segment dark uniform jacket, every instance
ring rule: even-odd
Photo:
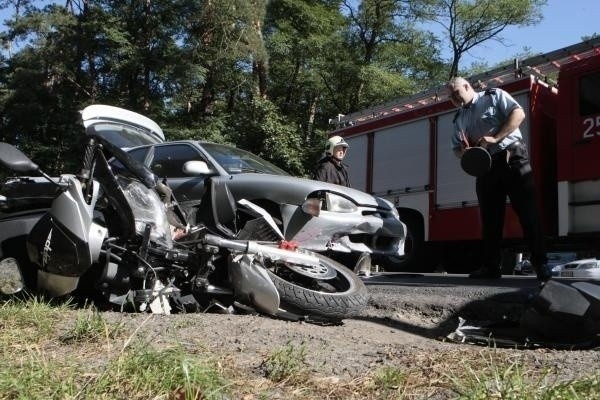
[[[339,163],[339,165],[334,161],[332,157],[328,155],[320,160],[313,176],[313,179],[340,185],[343,186],[350,187],[350,183],[348,177],[348,173],[346,167],[343,163]]]

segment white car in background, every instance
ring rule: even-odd
[[[583,278],[600,280],[600,260],[594,258],[577,260],[568,263],[555,266],[552,270],[553,276],[571,278]]]

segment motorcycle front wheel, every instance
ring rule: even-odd
[[[325,256],[309,251],[301,250],[305,253],[313,255],[319,259],[319,268],[312,268],[283,261],[273,262],[269,269],[268,273],[280,296],[281,309],[311,318],[333,320],[340,320],[357,315],[367,304],[369,297],[366,287],[360,278],[349,269]]]

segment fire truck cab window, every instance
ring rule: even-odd
[[[579,106],[580,116],[585,116],[597,114],[600,114],[600,91],[597,89],[600,88],[600,73],[595,73],[581,77],[579,81]]]

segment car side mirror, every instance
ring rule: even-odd
[[[210,168],[207,163],[203,161],[194,160],[192,161],[187,161],[183,166],[183,171],[186,175],[193,176],[206,175],[212,172]]]

